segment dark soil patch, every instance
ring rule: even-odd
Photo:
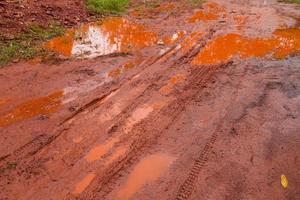
[[[1,0],[0,3],[0,32],[3,36],[7,38],[11,38],[15,35],[25,30],[28,25],[32,24],[36,24],[44,27],[48,27],[51,23],[55,22],[59,22],[66,27],[70,27],[79,24],[80,22],[84,22],[89,21],[90,16],[86,8],[85,4],[85,0],[63,0],[59,1],[55,0]]]

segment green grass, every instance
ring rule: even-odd
[[[105,14],[109,13],[118,14],[124,12],[129,3],[129,0],[87,0],[87,7],[90,12],[97,14]]]
[[[52,38],[63,34],[65,30],[59,25],[54,23],[47,29],[41,28],[40,26],[34,25],[30,25],[25,32],[13,39],[6,39],[0,36],[0,67],[14,60],[30,59],[36,56],[40,55],[45,54],[41,47],[41,43]]]
[[[205,0],[187,0],[187,2],[190,6],[197,7],[201,7],[204,1]]]
[[[295,3],[300,4],[300,0],[283,0],[286,2]]]

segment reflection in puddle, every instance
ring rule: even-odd
[[[229,61],[232,57],[238,56],[242,59],[245,59],[255,57],[263,57],[269,54],[278,59],[282,59],[290,55],[296,54],[300,52],[300,29],[287,29],[285,30],[278,30],[274,32],[273,37],[264,39],[265,38],[247,38],[237,34],[230,34],[216,38],[204,48],[204,50],[197,55],[192,62],[193,64],[200,65],[218,64]]]
[[[67,33],[63,36],[55,38],[51,40],[45,44],[45,48],[63,55],[69,57],[71,56],[72,52],[72,50],[74,39],[75,34],[73,30],[69,30],[71,31],[67,31]]]
[[[74,191],[72,193],[76,195],[77,194],[79,194],[83,192],[90,184],[95,177],[95,174],[93,173],[91,173],[89,174],[80,181],[75,187]]]
[[[127,181],[125,184],[118,192],[115,199],[121,200],[125,200],[129,199],[140,189],[146,184],[154,181],[162,175],[170,166],[174,160],[174,157],[172,157],[166,154],[164,154],[158,153],[160,154],[156,154],[148,156],[142,160],[135,167],[129,176]]]
[[[173,34],[172,37],[167,37],[163,38],[163,43],[166,45],[171,45],[175,43],[179,40],[183,38],[185,34],[185,31],[180,31],[178,32]]]
[[[117,137],[115,138],[114,138],[104,144],[102,144],[92,149],[85,158],[88,162],[92,162],[98,160],[112,149],[112,148],[119,140],[119,138]]]
[[[63,95],[63,91],[59,91],[54,93],[53,93],[48,96],[28,101],[20,105],[4,114],[0,116],[0,127],[4,127],[20,121],[34,117],[40,115],[46,115],[54,112],[58,110],[61,105],[61,99]]]
[[[274,34],[274,35],[279,42],[280,40],[280,45],[276,51],[275,52],[274,57],[278,59],[282,59],[288,56],[289,55],[299,54],[300,52],[300,28],[295,28],[291,29],[280,29],[275,31]]]
[[[82,27],[74,33],[74,31],[70,31],[64,36],[56,38],[47,43],[45,46],[48,49],[67,56],[71,56],[94,57],[116,53],[127,53],[133,50],[135,50],[150,46],[155,44],[157,40],[157,34],[153,32],[147,31],[143,26],[136,24],[132,23],[125,19],[120,17],[115,17],[103,21],[101,25],[94,24],[86,25]]]

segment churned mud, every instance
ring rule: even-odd
[[[100,22],[84,24],[67,31],[65,35],[46,42],[43,47],[69,59],[64,62],[40,63],[38,59],[27,62],[15,63],[0,69],[0,199],[83,199],[142,200],[159,199],[194,200],[207,199],[300,199],[300,108],[300,46],[299,7],[280,3],[274,0],[230,1],[209,0],[199,9],[193,9],[183,1],[166,1],[154,8],[141,7],[129,10],[128,14],[121,17],[109,17]]]

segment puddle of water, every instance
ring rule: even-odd
[[[105,165],[109,165],[115,161],[123,155],[125,155],[125,154],[127,150],[126,148],[121,148],[119,149],[115,152],[113,154],[109,159],[109,160],[106,161]]]
[[[279,40],[280,41],[280,45],[276,52],[275,51],[274,57],[278,59],[282,59],[287,57],[288,55],[299,54],[300,52],[300,28],[293,28],[289,29],[280,29],[275,31],[274,34],[278,41]]]
[[[53,93],[48,96],[35,99],[28,101],[7,112],[0,116],[0,127],[4,127],[20,121],[34,117],[40,115],[46,115],[54,112],[58,110],[61,105],[61,99],[63,96],[63,91],[59,91]]]
[[[193,23],[201,21],[205,22],[209,21],[216,20],[220,17],[221,14],[225,14],[223,17],[225,17],[226,14],[225,12],[226,10],[226,8],[221,6],[218,4],[214,2],[208,2],[203,5],[204,10],[203,11],[199,11],[195,13],[192,17],[187,20],[188,23]]]
[[[242,59],[245,59],[255,57],[264,57],[270,54],[277,59],[281,59],[285,58],[289,55],[298,54],[300,51],[300,29],[286,29],[284,30],[278,30],[274,32],[273,37],[267,38],[247,38],[242,36],[238,34],[230,34],[223,36],[218,37],[211,42],[193,59],[192,64],[201,65],[205,65],[218,64],[223,63],[229,61],[232,57],[238,56]]]
[[[204,4],[204,8],[208,10],[210,11],[208,12],[225,12],[226,10],[227,9],[223,6],[222,6],[215,2],[208,2]]]
[[[67,57],[70,57],[72,53],[72,49],[74,41],[75,32],[73,30],[69,30],[64,36],[58,37],[51,40],[45,44],[45,48],[47,49],[63,55]]]
[[[184,31],[180,31],[176,33],[175,33],[170,37],[164,37],[163,39],[163,43],[166,45],[172,45],[181,39],[185,36],[185,32]]]
[[[145,105],[145,106],[136,109],[129,118],[127,124],[126,123],[125,133],[127,133],[132,129],[134,125],[138,123],[144,119],[153,111],[153,108],[154,107]]]
[[[95,177],[95,174],[93,173],[91,173],[89,174],[80,181],[75,187],[72,193],[76,195],[81,194],[90,184]]]
[[[85,157],[86,161],[89,162],[93,162],[97,160],[101,159],[101,157],[105,155],[119,140],[119,139],[120,138],[116,137],[103,144],[99,145],[91,150],[90,151]]]
[[[167,85],[163,86],[160,90],[161,93],[165,94],[169,94],[172,90],[172,89],[176,84],[185,80],[185,76],[183,75],[178,75],[171,77]]]
[[[113,78],[111,79],[115,79],[119,78],[120,74],[121,76],[122,68],[116,68],[118,69],[114,69],[109,72],[108,73],[108,77]]]
[[[86,57],[90,58],[115,53],[126,53],[156,44],[157,38],[157,34],[153,32],[148,31],[141,25],[135,24],[130,22],[124,18],[119,17],[115,17],[104,20],[101,25],[96,24],[96,23],[83,26],[77,30],[68,32],[65,36],[59,37],[52,40],[48,42],[45,46],[48,49],[56,52],[66,56],[77,56]]]
[[[158,154],[151,155],[146,157],[137,164],[129,176],[127,181],[123,187],[119,190],[115,198],[115,199],[122,200],[127,200],[129,199],[139,190],[146,184],[154,181],[162,175],[170,166],[174,160],[174,157],[170,156],[171,155],[163,154],[160,153]]]
[[[218,19],[218,15],[217,15],[213,13],[206,13],[203,11],[198,11],[198,12],[186,21],[189,23],[193,23],[201,21],[208,22],[206,21],[216,20]]]

